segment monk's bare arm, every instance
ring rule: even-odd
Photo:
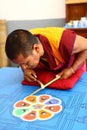
[[[77,57],[75,61],[72,66],[72,67],[74,70],[75,72],[79,67],[87,58],[87,39],[83,37],[77,35],[76,39],[73,50],[72,54],[77,54]]]
[[[72,55],[76,54],[76,58],[73,64],[71,65],[73,66],[71,66],[67,68],[66,68],[59,73],[58,75],[62,76],[60,77],[66,79],[70,77],[70,75],[71,77],[74,72],[75,74],[75,72],[80,66],[85,60],[86,62],[87,56],[87,39],[83,37],[77,35],[76,38],[72,53]]]
[[[87,50],[87,39],[81,36],[77,35],[76,38],[74,45],[73,52],[72,51],[73,54],[78,53],[82,51]]]

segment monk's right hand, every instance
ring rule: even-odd
[[[29,81],[27,82],[32,82],[36,81],[37,78],[36,73],[33,69],[26,69],[23,71],[24,75],[24,80]]]

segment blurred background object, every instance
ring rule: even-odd
[[[0,20],[0,68],[3,67],[10,65],[9,64],[8,58],[7,57],[5,53],[5,45],[7,34],[7,27],[6,22],[7,24],[6,20]]]

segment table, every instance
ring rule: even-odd
[[[41,120],[29,121],[25,121],[17,117],[16,117],[12,114],[14,103],[20,100],[22,100],[31,93],[39,87],[37,86],[26,86],[21,84],[21,82],[23,79],[23,74],[20,68],[12,67],[5,67],[0,69],[0,130],[87,130],[87,72],[85,72],[79,80],[71,90],[55,90],[46,88],[43,90],[37,93],[36,96],[38,96],[42,94],[47,94],[53,96],[53,97],[61,99],[62,103],[62,108],[63,108],[61,112],[56,114],[55,116],[47,120]]]

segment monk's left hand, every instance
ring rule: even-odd
[[[66,68],[63,70],[58,74],[61,78],[62,79],[66,79],[70,77],[74,74],[74,72],[71,67],[70,68]]]

